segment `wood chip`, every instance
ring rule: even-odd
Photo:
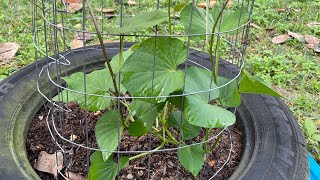
[[[307,44],[304,46],[310,49],[314,49],[314,46],[316,45],[312,44]]]
[[[74,12],[81,10],[83,6],[82,3],[69,3],[67,7],[67,12],[73,13]]]
[[[272,37],[272,42],[276,44],[280,44],[285,42],[289,39],[289,35],[288,34],[284,34],[282,35],[277,36],[273,38]]]
[[[107,13],[113,13],[116,11],[114,9],[100,8],[96,8],[95,10],[100,12]]]
[[[73,39],[71,43],[71,49],[75,49],[80,48],[84,46],[84,44],[83,40]]]
[[[320,39],[310,35],[305,35],[304,37],[307,44],[320,44]]]
[[[48,154],[47,152],[43,151],[41,151],[39,155],[35,169],[40,170],[38,171],[46,172],[52,174],[56,177],[57,177],[57,173],[62,169],[63,165],[63,154],[60,152],[58,152],[54,154]]]
[[[204,10],[207,6],[207,3],[205,2],[201,2],[197,4],[197,7],[204,8]],[[209,8],[213,8],[213,7],[216,3],[216,1],[210,1],[209,4]]]
[[[20,46],[20,45],[14,42],[8,42],[6,43],[0,43],[0,61],[8,59],[12,59],[14,57]]]
[[[76,32],[74,36],[75,39],[82,40],[87,40],[85,41],[93,40],[94,36],[91,34],[90,33]]]
[[[68,179],[69,180],[86,180],[88,179],[78,174],[71,172],[67,171],[66,173],[65,171],[65,175]]]
[[[300,34],[289,31],[288,30],[288,35],[296,39],[301,42],[305,42],[304,36]]]

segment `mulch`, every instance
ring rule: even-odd
[[[120,171],[119,179],[161,179],[166,180],[177,179],[209,179],[224,163],[228,156],[229,150],[229,141],[228,134],[224,132],[217,147],[211,154],[207,156],[203,168],[197,177],[195,178],[178,163],[177,151],[169,151],[153,153],[149,156],[145,156],[131,161],[128,167]],[[104,111],[90,112],[80,109],[77,103],[69,103],[64,105],[69,108],[72,112],[54,113],[55,118],[55,122],[57,129],[65,138],[70,139],[79,144],[97,148],[94,132],[94,128],[97,121],[102,115]],[[48,112],[48,108],[42,107],[32,120],[27,135],[27,141],[26,145],[28,158],[32,166],[35,166],[38,157],[41,151],[45,151],[51,154],[60,150],[52,138],[49,132],[46,120]],[[70,171],[81,175],[87,177],[89,162],[89,157],[92,151],[81,148],[61,140],[58,136],[54,138],[67,150],[71,150],[66,154],[64,154],[64,170]],[[218,173],[214,179],[226,179],[232,175],[236,168],[240,160],[242,151],[242,132],[237,124],[231,128],[232,134],[233,150],[229,161],[225,167]],[[162,141],[150,134],[139,137],[131,137],[125,130],[120,146],[120,150],[134,151],[145,150],[159,146]],[[53,175],[35,170],[43,180],[54,179]],[[191,140],[195,142],[199,142],[205,133],[203,129],[197,138]],[[214,128],[209,137],[215,136],[220,131]],[[172,144],[164,147],[167,148],[173,148]],[[126,156],[132,156],[136,154],[129,154]],[[48,120],[51,122],[51,115]],[[57,178],[62,180],[62,177]]]

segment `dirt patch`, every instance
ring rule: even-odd
[[[176,151],[160,152],[131,161],[129,166],[121,171],[119,175],[120,179],[126,179],[130,178],[135,179],[166,179],[194,179],[192,175],[179,165]],[[70,139],[79,144],[86,145],[92,147],[97,147],[94,134],[94,128],[97,120],[104,112],[90,112],[80,109],[76,103],[71,103],[67,106],[72,112],[58,113],[54,113],[55,117],[55,122],[57,129],[66,139]],[[45,151],[51,154],[59,150],[59,148],[53,140],[49,132],[46,120],[48,112],[48,108],[42,107],[34,118],[27,133],[27,152],[30,163],[34,166],[41,151]],[[89,157],[92,151],[84,149],[63,141],[54,134],[57,140],[68,152],[64,154],[64,169],[87,177]],[[229,149],[229,138],[227,132],[223,132],[220,142],[212,154],[208,155],[204,167],[196,179],[209,179],[224,163],[228,157]],[[232,134],[233,150],[229,161],[225,167],[219,172],[215,179],[226,179],[231,176],[240,161],[242,148],[242,133],[237,125],[231,128]],[[146,150],[157,147],[161,142],[152,135],[147,135],[140,137],[135,137],[129,136],[125,131],[120,146],[121,150],[133,151]],[[55,178],[50,174],[37,171],[40,177],[45,180]],[[199,136],[191,141],[199,142],[204,133],[203,129]],[[220,131],[216,129],[210,133],[211,138]],[[175,146],[167,146],[164,148],[171,148]],[[49,116],[49,122],[51,122],[51,116]],[[131,156],[136,154],[128,154]]]

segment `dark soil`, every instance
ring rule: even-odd
[[[119,175],[120,179],[148,179],[148,175],[152,179],[195,179],[195,178],[180,165],[179,165],[176,151],[160,152],[131,161],[129,166],[121,171]],[[54,113],[56,126],[58,130],[65,138],[69,139],[74,138],[74,142],[92,147],[97,147],[94,134],[94,130],[95,124],[103,112],[89,112],[80,109],[76,103],[71,103],[67,105],[71,112],[60,113],[58,112]],[[51,154],[60,150],[52,138],[49,132],[46,120],[48,109],[43,107],[39,111],[34,118],[28,131],[27,138],[27,152],[30,163],[34,166],[41,151],[45,151]],[[61,140],[58,136],[56,138],[59,144],[63,146],[65,150],[71,150],[70,153],[64,153],[64,169],[87,177],[89,155],[93,152],[82,148],[78,147]],[[229,139],[227,133],[224,132],[217,147],[212,154],[207,156],[204,167],[196,179],[205,179],[209,179],[223,164],[227,158],[229,150]],[[242,149],[242,133],[237,125],[232,128],[232,134],[233,150],[229,161],[225,167],[220,171],[214,179],[226,179],[231,176],[240,161]],[[125,131],[121,142],[120,149],[130,151],[148,150],[149,147],[154,148],[160,145],[160,140],[152,135],[147,135],[140,137],[135,137],[129,136]],[[36,171],[43,180],[54,179],[52,174]],[[195,138],[191,141],[199,142],[204,132],[203,130],[198,138]],[[209,135],[212,137],[220,131],[216,129]],[[175,146],[167,146],[164,148],[171,148]],[[136,154],[130,154],[126,156],[132,156]],[[51,117],[48,122],[52,122]],[[86,134],[86,125],[88,130]],[[85,140],[88,135],[88,141]],[[214,141],[209,143],[214,144]]]

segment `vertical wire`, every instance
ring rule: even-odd
[[[192,0],[192,5],[190,17],[189,26],[187,37],[187,42],[186,59],[184,69],[184,83],[182,91],[184,95],[185,93],[185,87],[187,78],[187,74],[186,72],[188,65],[188,61],[190,45],[190,40],[192,24],[194,8],[195,8],[195,0]],[[180,170],[179,172],[180,165],[179,158],[180,153],[180,149],[178,149],[177,152],[177,168],[176,179],[179,179]],[[179,147],[181,146],[182,134],[182,128],[179,128],[178,146]],[[183,117],[183,116],[185,96],[181,96],[182,98],[182,109],[181,118],[180,116],[181,122]]]
[[[83,70],[84,76],[83,74],[84,80],[84,109],[87,109],[87,98],[86,91],[87,93],[87,88],[86,79],[87,81],[86,72],[86,67],[85,52],[86,46],[85,33],[86,29],[85,25],[86,15],[86,10],[85,6],[86,0],[83,0],[82,3],[83,8],[82,11],[82,36],[83,46],[82,51],[83,57],[82,55],[83,61]],[[84,111],[85,132],[86,145],[88,148],[89,143],[88,134],[88,126],[87,111]],[[86,148],[87,154],[86,160],[87,160],[86,164],[86,168],[89,173],[90,154],[90,150]]]
[[[120,152],[121,136],[121,117],[122,119],[121,112],[121,98],[120,100],[121,94],[121,80],[120,71],[119,69],[118,76],[118,96],[117,100],[118,108],[118,143],[118,148],[117,146],[118,151],[117,155],[118,163],[118,167],[117,172],[118,170],[118,175],[117,179],[121,178],[119,176],[119,174],[121,169],[120,164]],[[120,27],[122,27],[123,19],[123,0],[120,0]],[[123,36],[120,35],[120,44],[119,51],[123,51]],[[121,58],[119,53],[119,59],[124,58],[122,57]],[[122,56],[123,54],[124,53],[121,53]]]
[[[152,82],[152,89],[151,96],[154,96],[154,86],[155,72],[155,68],[157,60],[156,56],[157,50],[156,52],[157,44],[158,27],[156,24],[154,37],[154,41],[153,64]],[[152,147],[151,148],[152,141],[151,143],[150,132],[152,128],[152,113],[153,105],[154,104],[150,103],[150,117],[149,121],[150,121],[149,125],[148,142],[148,150],[150,151]],[[148,166],[147,178],[148,180],[150,179],[151,165],[151,154],[148,154],[148,161],[147,166]],[[159,10],[160,4],[160,0],[157,0],[157,10]]]

